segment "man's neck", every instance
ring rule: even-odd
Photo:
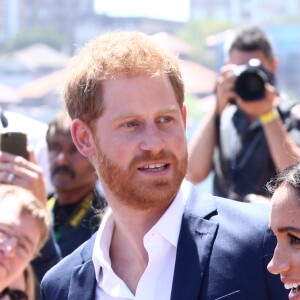
[[[78,200],[93,190],[94,186],[95,185],[88,185],[83,187],[67,190],[56,190],[55,194],[57,195],[57,200],[60,205],[64,205],[73,204],[77,202],[78,202]]]
[[[156,224],[167,208],[154,211],[139,211],[125,207],[118,207],[115,212],[113,211],[115,226],[110,247],[110,255],[112,267],[114,271],[126,284],[133,294],[135,294],[138,283],[148,264],[148,254],[143,244],[144,237],[149,230]],[[122,212],[119,214],[120,208]]]

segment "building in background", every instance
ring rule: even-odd
[[[300,0],[246,0],[190,0],[190,19],[198,19],[209,18],[217,20],[227,21],[229,20],[235,24],[258,23],[264,23],[264,22],[278,19],[284,16],[290,16],[298,17],[300,12]]]

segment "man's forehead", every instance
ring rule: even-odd
[[[233,49],[230,53],[229,58],[229,63],[235,64],[238,65],[243,65],[248,63],[250,59],[251,59],[255,58],[260,60],[261,61],[263,65],[267,65],[271,63],[269,59],[268,59],[263,51],[259,49],[257,50],[249,51],[245,51],[237,49]]]

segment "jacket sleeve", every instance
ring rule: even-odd
[[[49,237],[49,238],[41,250],[40,254],[36,259],[32,261],[32,265],[36,276],[39,283],[41,281],[46,272],[60,261],[62,257],[58,246],[55,241],[53,232],[51,230]]]

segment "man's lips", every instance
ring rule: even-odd
[[[143,167],[139,167],[138,169],[144,171],[157,172],[166,170],[168,168],[169,164],[165,163],[151,163],[153,164],[144,165]]]
[[[139,170],[143,170],[147,171],[156,172],[165,170],[169,165],[170,164],[162,163],[156,163],[154,164],[150,164],[139,168]]]

